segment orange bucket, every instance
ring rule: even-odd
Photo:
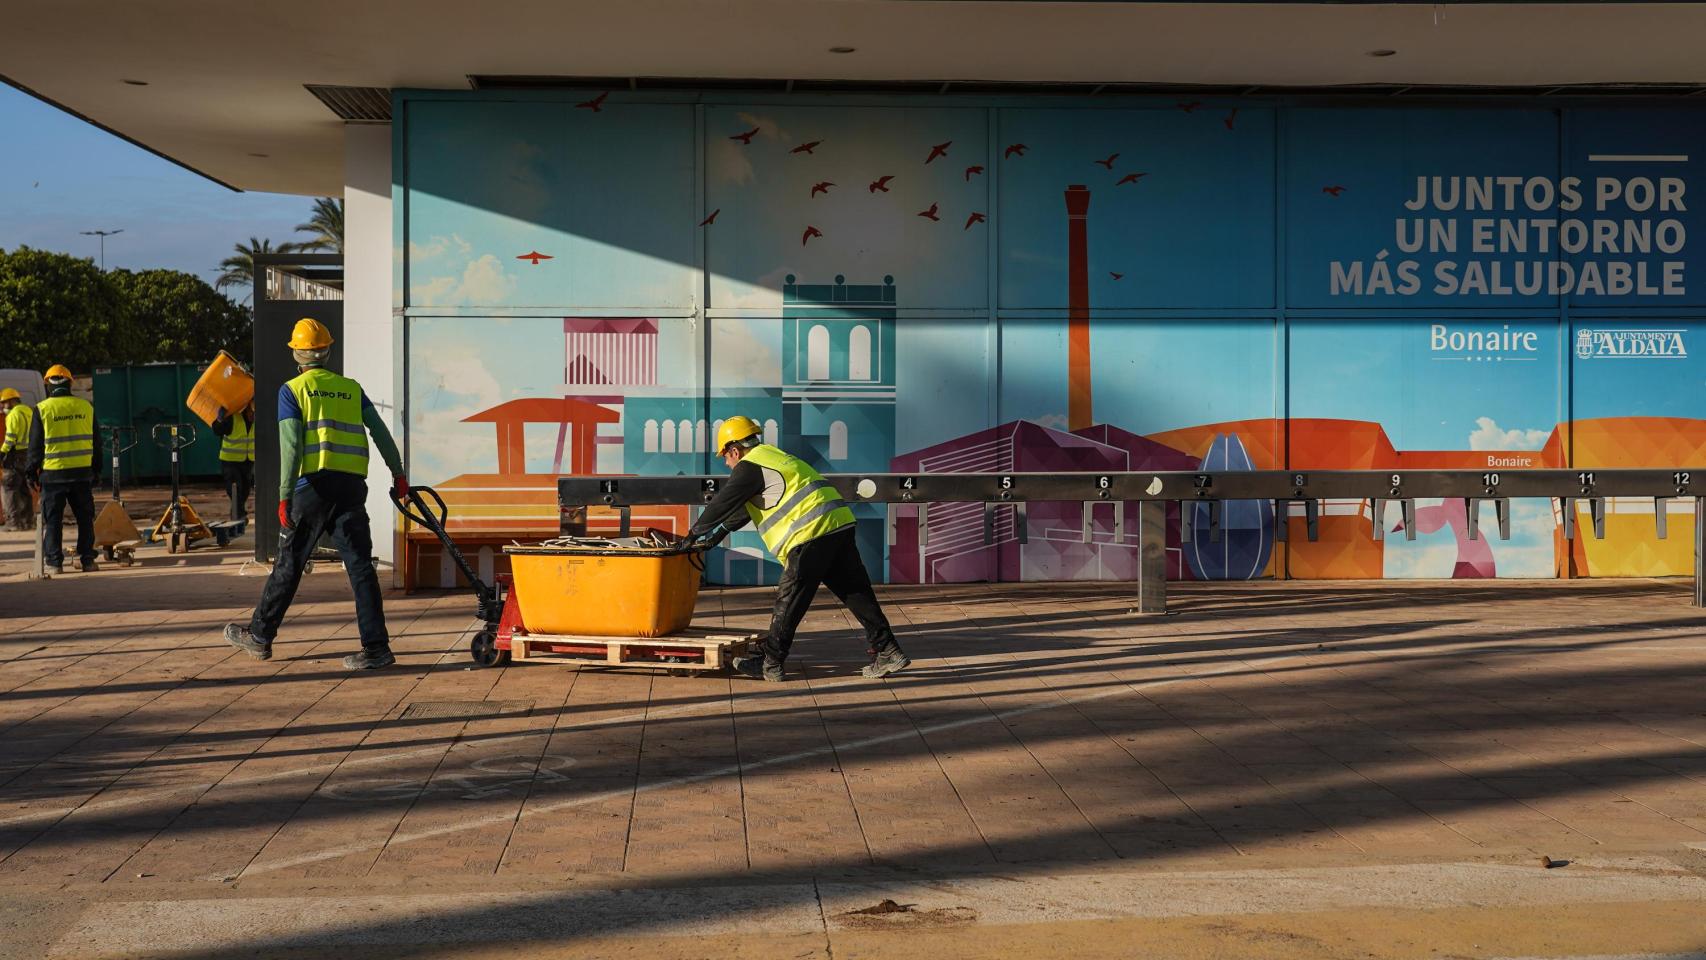
[[[211,427],[221,406],[230,413],[244,409],[253,400],[255,389],[254,378],[228,353],[221,351],[192,388],[186,400],[186,406]]]
[[[692,562],[695,553],[676,546],[625,546],[616,541],[605,541],[603,545],[552,546],[505,546],[504,551],[510,558],[514,592],[527,633],[536,634],[653,638],[679,632],[692,621],[701,578],[700,568]]]

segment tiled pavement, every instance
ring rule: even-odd
[[[1706,624],[1678,582],[1183,585],[1169,617],[1135,616],[1120,585],[979,585],[890,589],[883,596],[915,667],[884,683],[857,679],[864,648],[849,618],[825,595],[804,625],[788,684],[534,664],[472,670],[464,650],[472,603],[462,594],[387,597],[398,668],[348,675],[336,659],[356,648],[346,585],[335,569],[310,575],[270,663],[236,654],[217,635],[259,592],[258,570],[193,554],[189,566],[149,565],[41,584],[0,576],[0,889],[169,886],[178,895],[297,881],[399,888],[424,878],[526,884],[596,877],[612,883],[720,884],[905,870],[988,876],[1057,869],[1211,869],[1666,855],[1706,840]],[[401,719],[410,703],[444,700],[529,700],[528,712],[476,720]],[[704,593],[702,624],[761,627],[769,599],[762,590]]]

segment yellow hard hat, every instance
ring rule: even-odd
[[[0,389],[0,402],[16,400],[21,400],[21,395],[16,389],[12,388]]]
[[[44,380],[63,379],[69,380],[74,379],[70,370],[61,364],[55,364],[47,370],[44,376]]]
[[[317,350],[330,347],[333,343],[333,338],[329,330],[318,321],[311,318],[302,318],[295,324],[288,347],[294,350]]]
[[[756,421],[744,416],[736,415],[725,420],[718,429],[716,439],[716,449],[720,456],[730,444],[762,433],[762,428]]]

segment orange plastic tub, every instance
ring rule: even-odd
[[[246,408],[254,396],[254,378],[229,354],[222,350],[192,388],[186,400],[186,406],[211,427],[220,407],[232,413]]]
[[[700,569],[693,561],[696,553],[677,546],[630,546],[613,544],[602,546],[506,546],[503,551],[510,557],[514,592],[527,633],[652,638],[679,632],[691,623],[700,583]]]

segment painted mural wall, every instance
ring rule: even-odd
[[[397,304],[406,322],[409,471],[448,494],[455,530],[492,563],[499,544],[555,534],[557,473],[676,474],[721,471],[708,443],[721,419],[739,412],[762,422],[768,438],[830,472],[1613,467],[1706,463],[1706,290],[1699,241],[1706,128],[1698,112],[1634,109],[1340,108],[1168,100],[1124,104],[853,98],[403,93],[397,99]],[[1169,519],[1171,575],[1181,578],[1652,575],[1691,570],[1689,507],[1672,503],[1669,539],[1655,538],[1651,502],[1613,502],[1606,540],[1564,540],[1550,504],[1517,502],[1511,540],[1470,539],[1461,503],[1422,502],[1411,541],[1394,510],[1379,541],[1367,502],[1327,503],[1319,542],[1307,542],[1299,513],[1286,543],[1275,543],[1272,503],[1230,505],[1217,539],[1191,510]],[[1113,505],[1033,504],[1020,531],[1004,510],[988,543],[981,506],[935,508],[922,546],[916,514],[900,509],[891,534],[879,508],[862,507],[863,552],[875,572],[892,581],[1131,578],[1136,568],[1135,532],[1116,527]],[[779,571],[748,532],[711,557],[711,574],[725,582],[771,582]],[[681,531],[689,508],[656,508],[635,522]]]

